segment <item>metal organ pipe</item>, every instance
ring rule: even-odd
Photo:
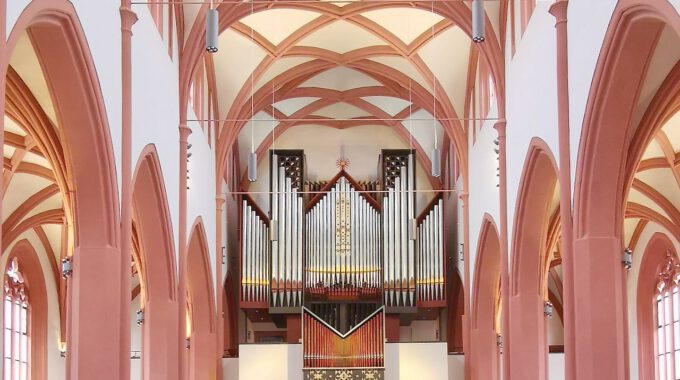
[[[256,210],[254,206],[250,205],[248,200],[244,199],[242,202],[241,227],[241,297],[241,301],[251,303],[267,302],[270,282],[269,271],[269,251],[268,239],[269,233],[268,220],[264,220]]]

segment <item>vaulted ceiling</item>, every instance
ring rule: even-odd
[[[466,115],[466,89],[473,85],[469,76],[471,67],[477,68],[477,54],[469,36],[452,20],[438,14],[439,2],[272,2],[266,7],[259,3],[232,4],[229,11],[246,15],[231,24],[219,37],[219,52],[211,56],[220,118],[225,126],[244,127],[238,138],[241,167],[245,171],[246,156],[251,149],[265,151],[271,143],[271,130],[276,127],[275,135],[279,136],[300,125],[342,129],[366,126],[388,126],[406,145],[418,149],[421,164],[429,167],[429,156],[437,135],[437,148],[444,145],[442,122],[462,126],[459,119]],[[486,13],[497,33],[500,2],[486,2]],[[188,31],[198,12],[198,5],[186,4],[185,19]],[[225,8],[222,4],[220,17],[226,17]],[[440,122],[433,121],[435,113]]]

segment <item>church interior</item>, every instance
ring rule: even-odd
[[[680,0],[0,0],[0,141],[4,150],[0,271],[3,275],[2,380],[680,380]]]

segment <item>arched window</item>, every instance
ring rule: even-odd
[[[680,278],[678,268],[669,251],[660,274],[656,295],[654,299],[655,306],[654,310],[656,323],[655,349],[656,354],[657,380],[680,380],[680,301],[678,285]]]
[[[4,359],[4,369],[3,380],[24,380],[28,379],[29,369],[29,332],[28,325],[30,309],[26,286],[16,258],[14,258],[10,263],[5,273],[4,284],[4,345],[3,349]]]

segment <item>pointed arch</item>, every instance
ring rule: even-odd
[[[641,261],[636,293],[637,313],[638,350],[639,376],[640,380],[655,380],[655,338],[653,300],[658,282],[659,274],[662,270],[667,253],[671,254],[677,260],[678,256],[673,244],[666,234],[657,231],[650,239],[644,251]]]
[[[611,270],[620,266],[620,257],[624,244],[622,236],[626,195],[633,175],[626,175],[627,165],[638,165],[628,160],[637,156],[633,137],[638,138],[637,127],[633,122],[641,91],[661,33],[667,26],[680,35],[680,19],[671,3],[649,0],[620,0],[614,10],[600,53],[589,93],[584,115],[577,161],[574,191],[574,297],[583,307],[574,311],[574,325],[580,327],[574,333],[574,353],[575,373],[585,380],[604,378],[629,378],[627,321],[625,289],[626,279],[624,270]]]
[[[145,317],[142,333],[142,379],[177,379],[176,363],[179,359],[175,338],[178,333],[178,321],[175,271],[175,256],[170,218],[163,178],[157,153],[154,144],[149,144],[142,150],[133,176],[133,218],[139,242],[140,274],[140,281],[142,288],[142,306]]]
[[[498,231],[495,222],[489,214],[485,214],[482,223],[478,240],[473,290],[471,328],[471,358],[470,367],[472,379],[487,379],[491,380],[498,379],[499,371],[499,355],[496,337],[497,332],[496,325],[500,293],[500,244]]]
[[[548,295],[544,280],[546,268],[542,265],[546,249],[549,222],[551,215],[551,204],[557,184],[557,166],[553,155],[545,142],[535,137],[530,143],[518,189],[511,252],[510,315],[521,315],[521,318],[511,319],[509,347],[511,374],[518,378],[546,379],[547,375],[547,341],[543,308]]]
[[[49,88],[57,119],[59,139],[62,143],[68,189],[63,195],[70,198],[73,209],[66,217],[72,220],[74,249],[73,254],[74,270],[69,286],[70,309],[68,314],[67,377],[75,379],[120,379],[129,374],[129,308],[129,294],[125,294],[126,275],[129,271],[129,258],[121,258],[119,243],[120,228],[115,164],[105,109],[93,60],[75,9],[68,0],[38,0],[28,4],[17,20],[8,38],[0,69],[4,81],[12,52],[22,34],[29,34]]]
[[[48,305],[45,274],[42,268],[38,254],[30,242],[26,239],[22,239],[14,245],[8,255],[8,264],[16,257],[26,286],[29,299],[29,326],[28,330],[30,339],[29,375],[33,379],[47,379],[47,371]]]
[[[187,285],[189,309],[192,331],[188,332],[191,343],[189,358],[189,379],[211,379],[216,377],[215,352],[216,348],[215,309],[212,274],[210,269],[209,254],[206,236],[202,221],[199,216],[192,226],[187,251]]]

